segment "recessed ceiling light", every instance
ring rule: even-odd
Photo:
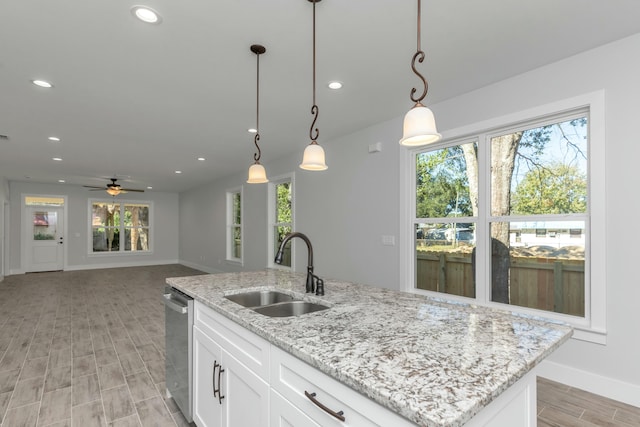
[[[151,186],[147,186],[147,189],[153,189],[153,187]]]
[[[337,81],[331,81],[333,82],[329,82],[328,85],[329,88],[335,90],[342,88],[343,84],[341,82]]]
[[[198,157],[197,160],[200,161],[204,161],[207,160],[203,157]]]
[[[249,128],[248,131],[250,133],[257,133],[257,129],[253,128]]]
[[[61,140],[61,139],[57,137],[52,136],[47,138],[49,139],[47,140],[54,142],[60,142]]]
[[[58,182],[60,183],[64,183],[67,182],[63,179],[59,179]]]
[[[44,88],[51,88],[54,86],[49,82],[44,80],[36,79],[35,80],[31,80],[32,83],[37,86]]]
[[[180,174],[183,172],[179,170],[177,170],[176,169],[175,174]]]
[[[146,6],[142,6],[138,5],[139,6],[134,6],[131,10],[134,16],[140,20],[146,23],[155,24],[159,24],[162,20],[159,14],[154,10]]]
[[[63,159],[59,157],[53,157],[52,160],[57,161],[62,161]]]

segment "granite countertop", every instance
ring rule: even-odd
[[[453,427],[462,425],[572,336],[571,326],[543,319],[474,305],[448,302],[443,299],[427,297],[352,283],[325,279],[325,296],[319,297],[304,293],[305,275],[277,270],[216,274],[166,279],[167,283],[325,373],[421,426]],[[255,289],[276,289],[305,299],[330,305],[331,309],[296,317],[274,318],[264,316],[226,299],[223,295]]]

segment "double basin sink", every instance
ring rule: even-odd
[[[298,299],[288,294],[272,290],[263,290],[261,291],[253,291],[242,293],[226,295],[225,298],[238,304],[251,309],[258,313],[271,317],[285,317],[296,316],[328,309],[329,307],[325,305]]]

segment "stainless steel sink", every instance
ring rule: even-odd
[[[323,310],[330,308],[325,305],[301,300],[297,299],[292,296],[278,291],[270,290],[263,291],[255,291],[226,295],[225,298],[236,303],[269,317],[284,317],[297,316]]]
[[[295,299],[290,295],[276,291],[267,290],[263,291],[255,291],[243,293],[227,295],[226,298],[236,303],[249,308],[265,306],[272,304],[289,301],[293,301]]]
[[[329,307],[324,305],[305,301],[295,300],[294,301],[284,302],[253,308],[255,312],[271,317],[283,317],[296,316],[328,309]]]

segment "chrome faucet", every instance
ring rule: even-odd
[[[275,263],[280,264],[282,263],[283,254],[285,245],[291,240],[296,237],[301,238],[306,244],[308,251],[308,259],[306,283],[306,293],[311,293],[315,291],[315,294],[320,296],[324,295],[324,281],[317,276],[313,274],[314,267],[313,264],[313,250],[311,242],[305,234],[298,232],[293,232],[287,235],[286,235],[280,245],[274,261]]]

